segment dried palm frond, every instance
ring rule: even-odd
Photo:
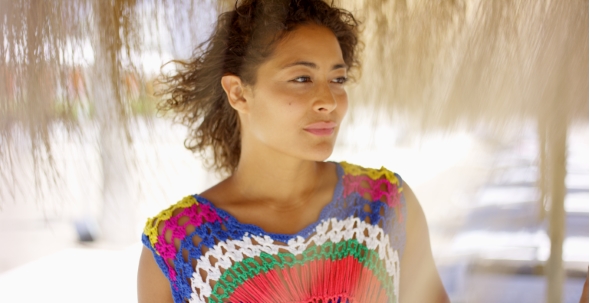
[[[359,84],[351,90],[351,104],[377,106],[394,115],[405,115],[419,121],[424,128],[452,127],[462,124],[471,125],[484,122],[494,125],[503,125],[516,120],[545,118],[557,109],[566,111],[568,120],[588,120],[588,1],[527,1],[523,0],[501,1],[457,0],[438,1],[404,0],[393,1],[365,0],[353,7],[365,20],[364,40],[366,45],[363,61],[363,76]]]

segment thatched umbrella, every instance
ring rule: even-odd
[[[549,234],[551,241],[551,254],[546,267],[547,277],[547,302],[561,302],[563,281],[562,253],[565,225],[564,198],[565,194],[566,140],[568,126],[573,121],[588,121],[588,1],[529,1],[523,0],[501,1],[452,0],[446,1],[390,1],[366,0],[352,8],[364,16],[366,29],[364,35],[366,46],[364,57],[363,76],[359,85],[350,92],[355,103],[370,104],[389,112],[392,117],[408,115],[417,119],[424,130],[439,128],[451,129],[458,126],[487,124],[493,127],[502,127],[536,119],[540,136],[540,187],[542,195],[540,203],[549,202]]]
[[[30,179],[23,177],[29,173],[37,185],[33,190],[55,185],[59,178],[53,166],[53,136],[65,127],[69,135],[79,142],[95,129],[99,129],[98,142],[101,157],[103,213],[101,223],[104,238],[114,241],[136,240],[133,218],[136,208],[129,190],[135,186],[131,173],[133,156],[131,150],[133,120],[139,115],[134,110],[136,103],[147,100],[149,79],[136,58],[141,58],[142,53],[167,52],[185,53],[204,37],[197,37],[203,32],[194,29],[202,25],[198,17],[201,3],[211,6],[208,1],[124,0],[111,1],[93,0],[66,1],[0,0],[0,41],[4,41],[0,48],[0,109],[0,195],[4,200],[17,192],[31,191]],[[33,172],[24,172],[18,164],[24,156],[33,160]],[[154,112],[154,102],[141,105],[152,109],[143,118],[150,119]],[[180,40],[195,41],[191,45],[182,44]],[[22,150],[23,141],[31,147]]]
[[[350,94],[355,103],[383,108],[394,116],[407,115],[418,121],[424,130],[484,123],[500,127],[509,122],[533,119],[538,121],[541,138],[541,190],[549,196],[552,250],[548,268],[549,302],[559,302],[563,277],[561,266],[561,245],[563,238],[565,155],[565,137],[569,120],[588,120],[588,2],[581,0],[510,1],[452,0],[435,1],[419,0],[366,0],[362,1],[339,1],[363,18],[365,49],[362,76],[358,86],[352,88]],[[76,135],[84,136],[83,121],[89,120],[100,126],[105,208],[107,212],[118,211],[107,207],[124,205],[126,201],[109,193],[126,179],[119,170],[125,167],[129,138],[128,123],[132,113],[123,78],[130,72],[142,78],[141,70],[134,63],[123,60],[138,55],[146,49],[137,26],[145,17],[156,23],[155,27],[173,32],[199,22],[197,6],[208,1],[124,0],[111,1],[93,0],[66,1],[0,0],[0,41],[6,41],[0,48],[0,99],[0,139],[1,189],[14,188],[14,169],[10,166],[17,155],[12,147],[23,132],[31,143],[32,156],[39,170],[52,161],[50,134],[55,124],[65,124]],[[100,79],[101,86],[83,81],[79,58],[83,57],[84,43],[90,43],[95,55],[93,79]],[[80,116],[75,113],[82,104],[88,104],[90,114]],[[223,0],[218,3],[225,9],[232,6],[235,1]],[[149,16],[138,13],[147,7],[155,7]],[[182,40],[200,41],[193,35]],[[186,47],[171,41],[172,48]],[[162,48],[157,42],[146,48]]]

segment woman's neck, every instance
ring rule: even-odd
[[[328,163],[298,159],[284,155],[271,155],[267,153],[263,156],[244,153],[240,159],[239,165],[234,173],[227,181],[229,186],[246,202],[263,203],[276,210],[287,210],[296,208],[308,202],[312,197],[326,186],[325,177],[329,169],[334,167]]]

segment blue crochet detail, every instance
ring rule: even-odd
[[[237,219],[227,212],[221,209],[215,207],[215,205],[206,199],[198,195],[194,195],[195,199],[201,204],[208,205],[212,208],[225,220],[223,224],[227,229],[235,233],[228,237],[227,232],[223,231],[220,226],[213,229],[218,236],[217,240],[224,241],[231,238],[236,239],[240,239],[247,233],[254,235],[261,236],[267,235],[276,241],[280,241],[286,243],[290,240],[298,236],[305,238],[309,237],[314,231],[318,224],[331,218],[344,219],[354,215],[362,221],[368,216],[373,225],[382,223],[384,230],[390,232],[390,241],[394,250],[398,250],[401,258],[405,242],[405,224],[395,219],[392,227],[390,222],[384,218],[397,218],[396,210],[379,201],[370,201],[362,197],[357,192],[342,199],[343,186],[342,179],[344,172],[340,165],[336,162],[337,168],[338,182],[334,191],[332,200],[323,208],[317,221],[309,225],[300,231],[294,234],[283,234],[266,232],[257,225],[240,223]],[[406,218],[405,198],[401,194],[402,212],[402,218]],[[366,212],[363,207],[368,204],[372,212]],[[399,175],[395,174],[400,182],[400,188],[403,181]],[[384,210],[384,215],[379,214],[382,207]],[[203,237],[200,233],[199,237]],[[198,251],[200,251],[200,244]]]

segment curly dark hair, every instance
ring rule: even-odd
[[[221,84],[221,77],[228,74],[236,75],[247,85],[255,85],[257,67],[271,54],[278,41],[287,33],[293,30],[299,25],[311,23],[327,27],[334,33],[341,47],[343,58],[349,69],[359,70],[360,64],[358,57],[360,45],[358,38],[359,30],[359,21],[348,11],[338,8],[321,0],[245,0],[236,2],[235,9],[219,15],[215,29],[209,39],[197,47],[192,58],[187,61],[173,60],[180,68],[171,75],[161,77],[160,82],[165,87],[158,95],[165,96],[158,106],[158,111],[173,111],[176,121],[186,125],[190,130],[185,142],[185,148],[205,155],[208,150],[212,151],[213,159],[205,162],[219,172],[232,173],[238,165],[241,151],[241,132],[238,114],[230,105]]]

